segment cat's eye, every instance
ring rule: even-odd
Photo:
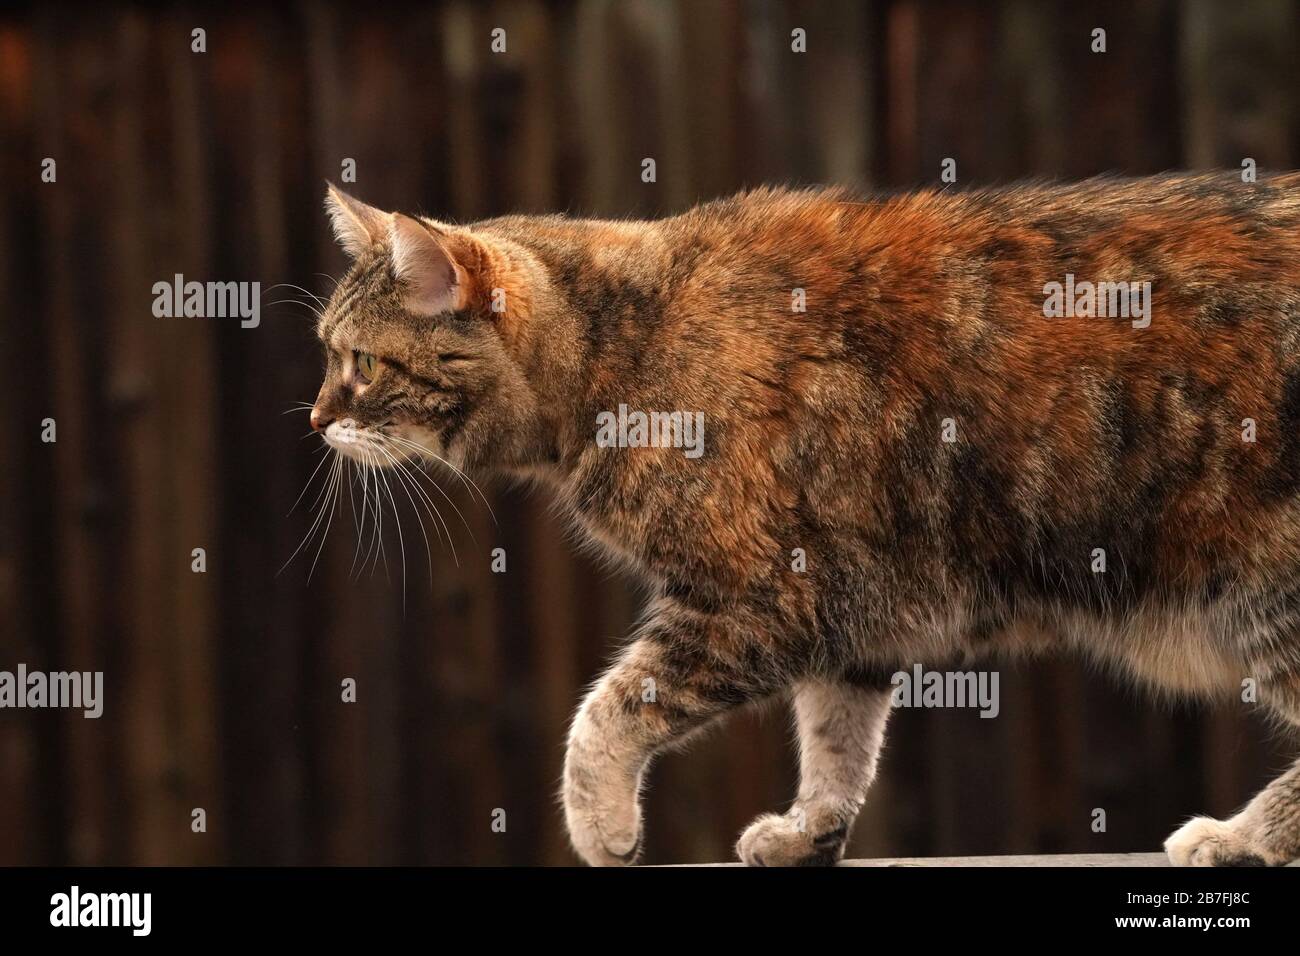
[[[354,351],[354,358],[356,363],[356,367],[362,379],[368,383],[374,378],[378,368],[378,361],[373,354],[358,351]]]

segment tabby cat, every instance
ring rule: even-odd
[[[757,818],[738,840],[739,858],[756,866],[835,863],[876,772],[896,673],[1066,648],[1118,667],[1160,692],[1235,700],[1253,686],[1261,708],[1294,729],[1300,718],[1300,173],[1243,182],[1238,174],[1181,175],[871,197],[842,189],[758,189],[655,222],[512,215],[461,226],[379,211],[331,187],[326,202],[336,236],[354,260],[318,322],[328,368],[310,420],[342,454],[440,457],[458,469],[521,476],[548,487],[583,538],[653,586],[643,622],[576,711],[568,741],[561,796],[573,848],[589,864],[631,864],[643,844],[639,792],[651,759],[742,705],[789,694],[798,725],[802,784],[789,812]],[[1300,856],[1300,763],[1227,820],[1192,819],[1164,845],[1175,864],[1282,864]],[[621,428],[641,413],[661,422],[660,439],[674,438],[685,415],[703,424],[700,453],[639,433],[599,440],[615,414]]]

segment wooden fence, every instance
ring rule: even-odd
[[[661,214],[765,180],[899,186],[936,181],[944,157],[956,158],[960,184],[1223,165],[1297,166],[1300,8],[1286,2],[724,2],[504,2],[151,9],[52,2],[0,15],[0,379],[0,666],[104,671],[107,701],[99,721],[64,711],[0,711],[0,863],[570,863],[554,798],[567,718],[638,608],[634,589],[578,557],[542,500],[505,488],[490,492],[495,517],[447,482],[468,526],[452,525],[460,563],[436,547],[431,576],[408,532],[405,607],[392,534],[385,568],[354,581],[352,528],[334,528],[311,582],[301,559],[276,575],[310,525],[303,509],[285,516],[316,464],[304,417],[280,413],[315,394],[321,362],[308,315],[277,282],[325,292],[345,261],[329,240],[321,209],[323,183],[354,158],[357,194],[372,203],[463,220],[506,211],[566,210],[612,216]],[[1163,710],[1067,661],[1004,672],[999,720],[964,712],[902,712],[851,856],[1152,850],[1185,814],[1230,811],[1281,762],[1261,723],[1242,713]],[[754,814],[785,805],[794,785],[787,716],[775,709],[735,719],[726,731],[657,765],[648,804],[648,862],[725,861],[736,834]],[[227,320],[155,319],[150,288],[175,276],[262,282],[267,307],[258,329]],[[641,158],[657,158],[658,182],[640,182]],[[508,573],[490,572],[491,548],[506,548]],[[792,29],[807,30],[807,54],[791,52]],[[357,680],[357,703],[340,702],[343,679]],[[1090,51],[1093,28],[1107,30],[1107,52]],[[193,548],[206,549],[207,572],[191,571]],[[490,52],[495,27],[506,30],[506,52]],[[56,420],[57,442],[41,441],[44,419]],[[1106,832],[1093,832],[1093,809],[1106,809]],[[55,182],[42,182],[43,159],[56,160]],[[206,833],[192,830],[193,809],[206,811]],[[205,29],[206,52],[193,52],[193,29]]]

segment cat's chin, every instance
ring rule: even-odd
[[[398,424],[391,429],[391,436],[393,440],[407,456],[428,461],[446,461],[452,456],[443,444],[440,433],[424,426]]]

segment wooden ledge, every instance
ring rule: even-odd
[[[1170,865],[1164,853],[1110,853],[1106,854],[1060,854],[993,856],[926,857],[848,860],[842,861],[838,866],[847,867],[1112,867],[1165,867]],[[708,866],[743,866],[738,862],[733,863],[701,864]]]

